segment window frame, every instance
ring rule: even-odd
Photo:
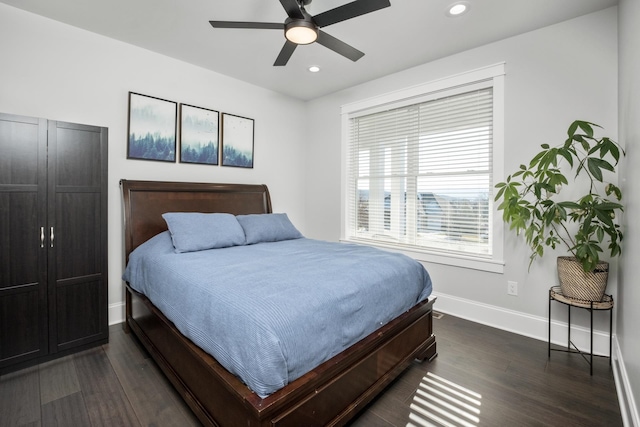
[[[429,248],[419,249],[355,238],[347,237],[348,205],[348,175],[349,123],[350,118],[427,101],[439,97],[452,95],[469,91],[478,86],[493,87],[493,124],[492,175],[491,190],[504,176],[504,88],[505,62],[493,65],[411,87],[343,105],[341,109],[342,126],[341,181],[341,241],[365,244],[403,253],[421,261],[474,269],[502,274],[504,270],[504,257],[503,246],[504,224],[491,195],[490,202],[492,237],[492,255],[466,255]]]

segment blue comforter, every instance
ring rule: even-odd
[[[306,238],[176,254],[169,233],[164,231],[133,251],[123,277],[136,290],[147,296],[181,332],[239,378],[261,397],[265,397],[304,374],[361,339],[429,296],[432,287],[429,275],[421,264],[405,256],[363,246],[319,241]]]

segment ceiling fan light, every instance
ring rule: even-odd
[[[310,44],[316,41],[318,36],[318,31],[314,24],[310,22],[301,20],[299,21],[294,21],[285,25],[285,37],[293,43],[300,45]]]

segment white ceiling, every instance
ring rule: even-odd
[[[456,0],[391,0],[391,7],[323,28],[328,33],[364,52],[365,56],[355,63],[318,44],[298,46],[286,67],[273,67],[273,63],[285,41],[283,32],[275,30],[233,29],[212,29],[208,20],[284,22],[286,14],[278,0],[2,0],[0,2],[181,60],[266,88],[304,100],[309,100],[392,73],[492,42],[616,5],[619,0],[466,0],[471,9],[465,15],[455,18],[448,17],[445,12]],[[346,4],[351,0],[315,0],[306,9],[312,15]],[[319,73],[310,73],[307,69],[311,64],[322,67]]]

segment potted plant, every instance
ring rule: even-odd
[[[563,145],[551,147],[547,144],[541,144],[542,150],[534,156],[528,165],[521,165],[518,171],[508,176],[506,181],[496,185],[498,191],[494,200],[501,201],[498,210],[503,210],[503,218],[518,235],[522,232],[532,251],[529,267],[536,257],[543,257],[545,247],[565,246],[571,257],[558,257],[558,270],[561,292],[568,297],[590,301],[600,301],[604,294],[608,275],[608,263],[600,259],[605,243],[612,258],[621,254],[623,234],[619,225],[615,222],[617,211],[623,211],[621,190],[614,184],[604,182],[603,171],[614,172],[620,158],[624,151],[619,144],[607,137],[598,138],[594,134],[594,127],[601,127],[587,121],[574,121],[568,129],[568,136]],[[571,200],[561,199],[563,190],[570,187],[565,173],[574,171],[572,186],[584,185],[584,189],[577,198]],[[576,187],[571,187],[570,193],[576,194]]]

